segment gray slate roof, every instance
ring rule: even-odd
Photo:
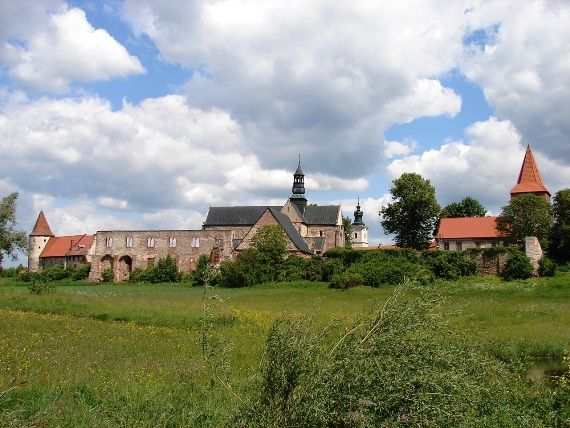
[[[304,239],[300,235],[295,227],[290,220],[289,217],[281,212],[281,207],[268,207],[271,212],[275,217],[297,249],[306,253],[311,254],[313,253],[308,246]]]
[[[205,221],[202,225],[206,226],[253,226],[258,220],[268,207],[267,206],[235,206],[233,207],[210,207]],[[269,207],[270,208],[281,209],[281,207]]]
[[[308,225],[336,225],[338,218],[340,210],[341,209],[339,205],[325,206],[311,205],[307,205],[304,215],[305,223]]]

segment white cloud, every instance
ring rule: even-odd
[[[416,148],[418,144],[415,140],[408,140],[401,141],[384,141],[384,156],[388,159],[401,156],[408,155]]]
[[[43,12],[44,21],[33,27],[24,22],[19,22],[31,30],[28,34],[20,32],[10,25],[11,32],[4,31],[4,37],[18,35],[18,42],[6,41],[0,48],[0,58],[7,64],[9,76],[24,88],[35,91],[62,93],[68,92],[71,82],[84,82],[102,80],[145,72],[137,57],[133,56],[105,30],[93,28],[87,20],[84,12],[80,9],[74,8],[52,13],[47,8]],[[9,17],[18,22],[29,16],[24,7],[13,9],[5,2],[0,8],[0,13],[10,13]],[[34,8],[36,21],[41,12]]]
[[[486,99],[495,107],[497,114],[510,120],[521,134],[523,144],[531,144],[553,159],[557,158],[568,166],[570,162],[570,120],[570,103],[570,57],[569,53],[570,37],[570,3],[562,1],[557,2],[540,0],[529,2],[481,2],[467,14],[472,31],[479,30],[484,39],[472,45],[462,65],[463,72],[483,88]]]
[[[282,158],[292,158],[301,151],[305,162],[314,166],[319,173],[349,177],[367,175],[377,169],[382,160],[383,131],[393,123],[409,121],[417,117],[458,113],[460,97],[435,79],[456,65],[462,51],[462,39],[465,22],[463,1],[450,1],[443,9],[437,1],[384,2],[370,1],[349,2],[264,0],[255,2],[235,1],[178,2],[126,1],[124,15],[136,33],[149,35],[166,61],[194,68],[195,72],[188,85],[189,103],[202,108],[216,107],[228,112],[242,127],[248,147],[255,153],[263,167],[271,169],[282,167]]]

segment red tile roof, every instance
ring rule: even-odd
[[[40,255],[40,257],[54,257],[77,256],[86,255],[89,250],[90,249],[94,239],[94,235],[74,235],[70,236],[51,237]]]
[[[442,218],[435,238],[442,239],[451,239],[484,238],[502,238],[496,228],[497,222],[497,217],[466,217],[462,218]]]
[[[51,230],[43,211],[40,211],[34,227],[29,236],[48,236],[53,237],[54,235]]]
[[[536,163],[532,152],[529,145],[527,148],[516,185],[511,190],[511,195],[522,193],[546,193],[550,195],[542,180],[542,178]]]

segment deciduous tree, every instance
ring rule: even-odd
[[[430,181],[422,178],[418,173],[405,173],[395,180],[390,191],[394,201],[380,210],[381,224],[386,232],[395,234],[395,241],[398,246],[403,247],[421,249],[425,248],[432,237],[432,233],[439,218],[440,208],[435,196],[435,190]]]
[[[458,202],[454,202],[448,205],[442,209],[441,213],[440,218],[447,218],[470,217],[484,217],[486,213],[486,210],[482,204],[476,199],[472,197],[468,196]]]
[[[16,201],[19,193],[15,192],[3,198],[0,203],[0,269],[5,256],[15,258],[17,251],[20,250],[25,251],[27,244],[26,233],[23,231],[16,231]]]
[[[344,231],[345,245],[344,243],[345,248],[352,248],[352,222],[350,218],[346,216],[343,216],[343,223]]]
[[[563,189],[558,192],[553,199],[554,224],[551,233],[551,241],[549,251],[551,257],[560,262],[566,261],[570,261],[570,189]]]
[[[523,244],[526,236],[536,236],[543,247],[548,246],[548,239],[553,221],[552,208],[548,202],[538,196],[531,194],[521,194],[513,196],[509,204],[503,207],[502,211],[497,220],[497,228],[505,237],[508,243]]]

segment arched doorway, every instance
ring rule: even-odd
[[[116,277],[118,281],[125,281],[129,279],[130,274],[132,270],[132,259],[129,255],[124,255],[119,259],[118,264],[117,270]]]

